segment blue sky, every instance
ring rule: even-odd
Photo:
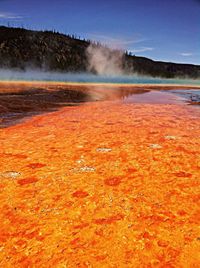
[[[64,33],[72,33],[82,37],[98,40],[115,47],[120,47],[131,51],[136,55],[146,56],[155,60],[160,60],[187,63],[200,64],[200,0],[114,0],[102,0],[100,1],[84,0],[5,0],[0,0],[0,25],[22,26],[33,29],[55,29]]]

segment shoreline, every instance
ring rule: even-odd
[[[1,117],[0,124],[0,128],[8,127],[19,122],[24,118],[43,113],[55,111],[63,107],[78,105],[89,102],[104,101],[113,101],[126,99],[134,95],[133,102],[152,102],[153,98],[158,98],[160,103],[161,97],[154,94],[149,96],[140,96],[152,91],[157,91],[157,93],[164,90],[166,91],[171,90],[181,90],[200,89],[200,86],[163,84],[127,84],[83,83],[59,82],[31,81],[0,81],[0,113]],[[167,100],[162,100],[162,102],[174,103],[174,100],[171,101],[167,96]]]

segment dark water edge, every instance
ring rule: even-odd
[[[84,102],[88,101],[88,95],[84,92],[79,91],[70,89],[71,90],[65,89],[61,89],[52,91],[41,88],[34,88],[32,89],[24,90],[17,92],[12,92],[4,93],[0,92],[0,128],[3,128],[14,125],[21,122],[22,119],[44,113],[51,112],[55,111],[64,106],[70,106],[79,105]]]
[[[122,99],[132,94],[140,94],[150,91],[146,89],[125,88],[117,87],[117,89],[109,89],[106,87],[91,87],[80,85],[82,86],[54,85],[48,84],[43,86],[43,87],[19,84],[12,85],[8,85],[4,84],[0,89],[0,128],[4,128],[15,125],[22,122],[22,120],[26,119],[33,116],[49,112],[53,112],[58,110],[63,107],[68,106],[77,106],[87,102],[116,100]]]

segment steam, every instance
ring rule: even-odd
[[[105,47],[101,45],[91,44],[87,49],[86,53],[88,61],[88,71],[93,72],[94,72],[98,75],[111,76],[116,76],[123,75],[122,64],[123,55],[124,53],[120,50],[116,49],[114,50],[107,47]]]

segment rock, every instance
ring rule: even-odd
[[[109,152],[113,150],[110,148],[97,148],[96,151],[99,152]]]
[[[200,96],[197,94],[192,94],[190,98],[191,98],[191,101],[196,102],[200,102]]]
[[[14,171],[5,171],[7,172],[0,173],[0,177],[1,176],[5,178],[10,178],[14,179],[19,177],[20,175],[21,177],[21,173]]]
[[[85,167],[81,167],[80,170],[82,172],[94,172],[95,170],[95,168],[86,166]]]
[[[150,147],[152,149],[161,149],[163,147],[161,145],[157,144],[150,144],[149,148]]]
[[[165,136],[165,139],[170,140],[176,140],[178,138],[175,136],[169,136],[171,135],[167,136],[169,135]]]

